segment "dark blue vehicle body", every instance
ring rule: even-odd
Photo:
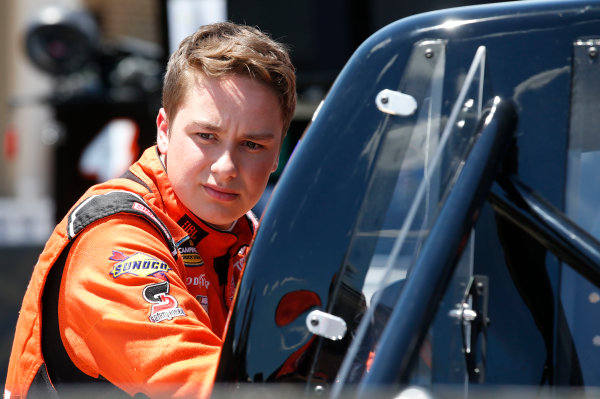
[[[600,141],[600,1],[560,1],[524,1],[441,10],[404,19],[383,28],[362,44],[341,72],[288,162],[264,215],[242,279],[223,349],[216,382],[289,382],[336,397],[348,386],[357,387],[360,396],[372,388],[417,385],[435,391],[436,386],[454,386],[467,391],[473,386],[600,387],[600,254]],[[346,330],[339,338],[317,329],[329,320]]]

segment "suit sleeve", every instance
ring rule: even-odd
[[[94,377],[101,376],[130,394],[141,392],[151,397],[207,397],[212,387],[222,341],[211,331],[209,318],[196,299],[187,291],[182,273],[163,240],[150,224],[139,217],[121,214],[95,223],[77,237],[67,257],[59,297],[59,325],[64,346],[75,365],[85,373]]]

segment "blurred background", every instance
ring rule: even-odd
[[[168,56],[176,47],[181,39],[202,24],[227,20],[255,25],[290,47],[298,78],[298,109],[282,150],[280,169],[273,176],[274,183],[317,106],[348,59],[361,42],[378,29],[400,18],[425,11],[494,1],[428,0],[302,0],[292,2],[272,0],[5,0],[0,2],[0,216],[0,301],[5,305],[0,313],[0,382],[4,380],[18,312],[24,291],[38,256],[55,223],[62,218],[73,203],[90,185],[121,174],[155,138],[155,117],[160,104],[161,79]]]

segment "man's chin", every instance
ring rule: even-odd
[[[237,216],[237,214],[223,214],[219,217],[215,217],[216,212],[204,212],[205,217],[204,218],[198,215],[196,215],[206,223],[212,227],[221,230],[229,230],[232,226],[239,218],[246,213],[242,213],[241,215]]]

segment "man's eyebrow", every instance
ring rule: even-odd
[[[216,133],[221,132],[222,129],[220,125],[209,122],[197,121],[191,121],[188,126],[194,129],[208,132],[212,132]],[[260,130],[255,132],[250,132],[243,135],[244,140],[269,141],[276,139],[276,133],[268,131],[261,132]]]
[[[194,121],[190,121],[189,126],[195,129],[204,130],[213,132],[220,131],[221,129],[219,125],[208,122]]]
[[[248,140],[272,140],[276,137],[275,133],[271,132],[253,132],[244,135],[244,138]]]

